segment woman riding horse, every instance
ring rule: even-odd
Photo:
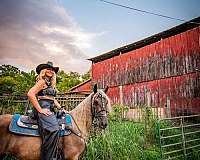
[[[112,111],[109,98],[106,94],[107,89],[105,90],[97,89],[96,84],[93,88],[93,92],[87,97],[77,106],[71,111],[68,113],[73,117],[72,126],[76,131],[81,133],[81,137],[72,132],[69,136],[60,137],[60,145],[62,146],[64,154],[64,160],[78,160],[84,152],[86,147],[86,142],[89,137],[91,129],[95,124],[95,129],[97,128],[105,129],[108,125],[108,113]],[[9,114],[0,115],[0,155],[0,159],[4,159],[5,153],[11,154],[15,156],[21,160],[40,160],[40,150],[42,142],[40,137],[30,136],[22,134],[16,134],[9,131],[9,125],[13,120],[14,116]]]
[[[62,149],[59,148],[59,125],[56,116],[53,111],[53,107],[55,106],[59,109],[61,109],[60,105],[55,98],[56,94],[56,73],[57,73],[59,69],[58,67],[54,67],[52,62],[48,62],[45,64],[41,64],[37,66],[36,71],[38,74],[36,81],[37,81],[35,85],[30,89],[27,95],[36,110],[36,116],[38,121],[39,131],[40,135],[42,139],[41,153],[40,156],[41,160],[54,160],[52,159],[58,160],[63,159],[62,153]]]

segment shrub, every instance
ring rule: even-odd
[[[113,112],[111,113],[110,118],[112,120],[120,121],[124,119],[126,119],[126,113],[127,113],[129,108],[128,107],[128,106],[123,105],[119,104],[115,104],[111,107],[113,108]]]

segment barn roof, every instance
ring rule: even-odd
[[[199,26],[200,24],[200,16],[189,21],[179,25],[172,28],[156,34],[154,35],[139,41],[123,46],[110,51],[98,56],[88,59],[94,63],[96,63],[113,57],[131,51],[145,46],[156,42],[174,35],[181,33]]]
[[[82,86],[91,81],[91,79],[89,79],[85,81],[69,89],[69,92],[72,92],[76,89]],[[91,90],[86,90],[89,91]]]

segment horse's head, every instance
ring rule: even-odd
[[[111,110],[110,100],[106,94],[108,87],[104,90],[97,89],[97,85],[95,85],[93,89],[94,95],[93,93],[92,100],[91,110],[92,112],[92,121],[96,120],[95,121],[97,125],[100,129],[105,129],[108,125],[108,114]]]

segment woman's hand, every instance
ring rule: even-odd
[[[70,112],[66,111],[62,106],[61,111],[62,111],[68,114]]]
[[[48,116],[52,114],[52,113],[49,109],[45,108],[43,108],[40,112],[40,113],[45,115]]]

